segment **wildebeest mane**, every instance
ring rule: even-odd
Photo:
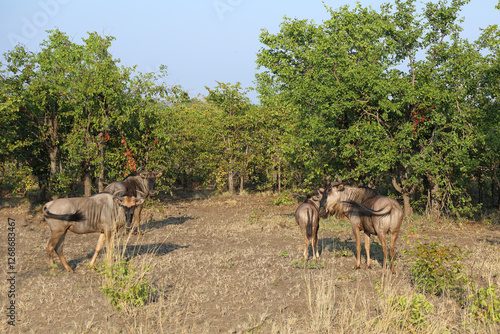
[[[55,214],[51,213],[47,208],[43,213],[45,217],[50,218],[61,220],[70,221],[75,221],[73,222],[81,221],[85,219],[85,217],[81,211],[79,210],[74,213],[68,214]]]

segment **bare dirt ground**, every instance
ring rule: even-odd
[[[63,252],[75,273],[67,273],[57,259],[58,269],[49,268],[45,247],[50,233],[40,214],[41,204],[34,205],[25,201],[3,200],[0,211],[0,255],[0,293],[1,321],[0,332],[17,333],[253,333],[309,333],[317,320],[312,313],[319,312],[320,295],[329,295],[333,301],[331,307],[337,309],[337,320],[331,318],[333,332],[348,332],[352,321],[358,321],[352,310],[367,310],[366,317],[377,316],[380,294],[375,288],[382,278],[382,250],[372,236],[372,257],[375,261],[373,270],[353,270],[355,246],[348,221],[331,218],[320,222],[320,264],[307,268],[295,265],[302,257],[303,239],[292,215],[299,203],[275,206],[270,195],[223,196],[199,192],[178,192],[174,196],[161,199],[143,211],[143,236],[132,236],[128,243],[126,253],[133,263],[146,263],[151,266],[145,277],[156,290],[148,305],[116,311],[99,288],[103,283],[103,276],[87,267],[98,239],[98,234],[76,235],[68,231]],[[456,244],[465,249],[474,251],[473,270],[480,272],[487,266],[485,252],[499,249],[500,233],[498,229],[477,224],[417,223],[405,220],[398,244],[397,275],[390,275],[391,285],[410,286],[409,265],[403,252],[418,240],[438,241],[444,244]],[[8,218],[15,220],[15,298],[9,298],[7,251]],[[449,311],[455,302],[447,301],[434,309],[438,317],[456,318],[457,326],[449,332],[460,332],[461,311]],[[15,327],[8,325],[7,306],[15,299]],[[334,282],[329,291],[321,290],[325,281]],[[102,253],[97,261],[105,259]]]

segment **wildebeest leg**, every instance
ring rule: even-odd
[[[370,237],[366,232],[365,235],[365,242],[364,240],[365,245],[366,257],[367,260],[365,269],[371,269],[371,265],[370,250],[370,241],[371,243]]]
[[[315,228],[314,232],[313,230],[312,242],[313,258],[315,261],[318,257],[319,259],[318,242],[318,235],[317,237],[318,232],[318,228]]]
[[[113,264],[113,246],[112,242],[114,235],[111,230],[109,230],[105,232],[106,250],[107,254],[107,258],[109,262],[108,264],[111,265]]]
[[[304,236],[305,245],[304,252],[304,256],[303,256],[306,261],[308,260],[308,252],[309,244],[309,240],[307,236],[307,232]],[[313,251],[314,253],[314,249],[313,247]]]
[[[361,262],[360,258],[361,252],[360,233],[360,231],[357,225],[353,225],[353,232],[355,237],[357,256],[356,264],[354,268],[355,269],[360,269]]]
[[[90,265],[92,267],[94,267],[97,257],[103,248],[105,239],[105,234],[103,233],[101,233],[98,240],[96,247],[95,252],[91,260]]]
[[[52,234],[46,247],[49,257],[49,264],[51,267],[54,263],[53,256],[53,252],[55,251],[64,267],[69,272],[74,272],[69,266],[63,254],[63,244],[67,230],[67,229],[62,232],[56,233],[57,234]]]
[[[394,275],[395,273],[395,266],[394,262],[395,250],[395,245],[398,237],[398,233],[392,233],[391,231],[391,271]]]
[[[134,214],[132,228],[133,229],[135,224],[137,227],[137,233],[140,235],[142,235],[142,233],[140,229],[140,222],[142,209],[143,205],[142,204],[135,207]]]
[[[383,269],[385,272],[386,268],[388,254],[387,249],[386,236],[384,232],[382,231],[377,231],[379,238],[383,251],[384,258],[383,263]]]

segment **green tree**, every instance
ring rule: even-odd
[[[41,45],[41,51],[37,53],[28,52],[23,46],[18,46],[3,55],[6,59],[7,74],[3,79],[3,90],[9,102],[5,107],[17,114],[9,123],[15,125],[13,129],[17,129],[18,143],[22,143],[23,151],[18,157],[29,164],[38,178],[42,192],[42,197],[45,197],[45,190],[57,191],[58,177],[63,169],[60,157],[61,143],[65,135],[69,130],[68,125],[72,123],[71,108],[71,93],[69,76],[71,75],[74,47],[66,35],[58,31],[54,31]]]
[[[244,179],[247,175],[248,171],[247,169],[251,156],[250,152],[252,139],[250,134],[253,127],[260,122],[255,113],[251,112],[251,104],[249,98],[245,95],[250,89],[242,89],[240,83],[233,85],[218,82],[218,86],[213,89],[207,88],[209,92],[207,97],[207,101],[216,108],[210,119],[212,123],[209,129],[213,130],[217,139],[211,143],[213,148],[217,147],[221,157],[220,165],[227,176],[227,184],[229,193],[234,193],[235,186],[234,182],[237,175],[240,180],[240,191],[242,191]]]
[[[458,13],[466,1],[427,3],[421,14],[415,11],[415,1],[395,1],[395,11],[390,4],[382,6],[379,12],[357,5],[352,11],[347,5],[336,10],[328,8],[331,18],[319,25],[305,20],[284,20],[279,33],[262,32],[260,39],[265,46],[259,52],[257,62],[263,70],[257,77],[260,92],[264,94],[264,103],[289,101],[291,107],[298,110],[298,133],[303,145],[320,154],[310,156],[309,165],[304,165],[306,175],[314,175],[314,165],[325,175],[339,174],[361,181],[392,183],[404,200],[406,215],[412,214],[410,200],[417,191],[426,195],[429,208],[435,213],[443,208],[459,214],[471,210],[470,199],[465,190],[477,165],[471,154],[477,144],[479,133],[473,122],[475,109],[471,102],[475,97],[471,88],[478,80],[473,74],[481,54],[465,40],[461,39]]]

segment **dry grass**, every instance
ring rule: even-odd
[[[462,307],[453,298],[425,295],[425,301],[432,305],[434,311],[423,314],[421,326],[409,326],[410,303],[419,293],[411,283],[409,257],[403,253],[417,242],[438,241],[443,244],[457,244],[470,253],[463,263],[468,273],[480,285],[500,285],[500,234],[494,217],[479,223],[458,223],[452,220],[433,221],[417,216],[405,221],[398,245],[397,275],[384,275],[381,268],[382,252],[376,238],[372,238],[373,270],[353,270],[355,246],[348,221],[331,218],[320,222],[320,249],[322,265],[310,269],[291,266],[292,262],[300,260],[302,253],[302,237],[292,215],[298,204],[273,206],[269,195],[211,196],[200,192],[195,199],[183,197],[163,200],[144,210],[143,225],[144,236],[122,236],[117,242],[114,261],[129,260],[137,271],[137,276],[150,282],[155,291],[144,306],[123,305],[122,311],[116,311],[99,288],[106,284],[104,276],[87,267],[97,240],[97,235],[67,235],[65,253],[75,273],[66,273],[62,267],[50,270],[44,248],[48,237],[48,230],[38,215],[30,216],[28,206],[3,207],[0,211],[0,222],[3,229],[8,216],[16,219],[18,245],[17,328],[3,326],[7,332],[42,333],[48,332],[71,333],[381,333],[495,333],[500,330],[500,325],[477,322],[470,317],[467,306]],[[5,288],[3,284],[0,288],[0,307],[5,308]],[[407,301],[398,307],[394,301],[402,298]],[[4,265],[0,270],[2,281],[5,270]],[[107,256],[103,254],[97,259],[102,262]],[[0,252],[7,246],[1,243]]]

